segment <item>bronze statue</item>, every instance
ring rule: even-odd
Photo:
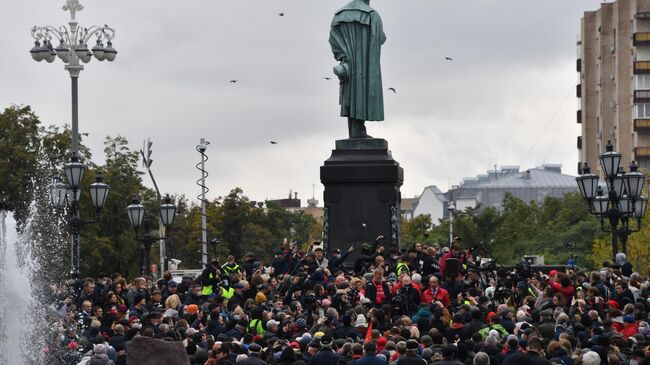
[[[386,40],[380,15],[369,6],[369,0],[354,0],[335,13],[331,26],[329,42],[335,59],[341,63],[333,68],[340,81],[340,92],[339,103],[341,107],[341,116],[348,117],[349,138],[372,138],[366,134],[365,121],[384,121],[383,92],[382,79],[380,63],[381,47]]]

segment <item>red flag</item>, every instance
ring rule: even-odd
[[[364,339],[364,343],[368,343],[372,341],[372,320],[369,321],[369,325],[367,331],[367,332]]]

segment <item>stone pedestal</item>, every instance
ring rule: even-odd
[[[330,158],[325,161],[320,171],[321,181],[325,187],[324,194],[324,226],[323,239],[328,257],[334,249],[347,250],[352,243],[358,243],[346,263],[353,263],[361,249],[361,242],[372,244],[377,236],[381,235],[385,236],[384,244],[387,250],[400,245],[400,223],[401,219],[400,206],[401,199],[400,188],[403,182],[403,171],[398,162],[393,159],[386,140],[371,138],[338,140]],[[362,228],[364,222],[366,227]]]

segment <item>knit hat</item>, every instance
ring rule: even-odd
[[[165,311],[163,315],[163,318],[169,318],[167,317],[173,318],[177,318],[178,314],[178,311],[175,310],[170,308]]]
[[[254,343],[249,346],[249,351],[252,353],[260,353],[262,350],[261,346],[257,344]]]
[[[307,324],[305,319],[303,318],[298,318],[295,323],[298,328],[306,328]]]
[[[107,354],[108,349],[106,345],[104,344],[95,344],[93,348],[93,352],[96,354]]]
[[[416,340],[410,339],[409,339],[406,344],[407,351],[408,350],[413,351],[417,351],[419,348],[419,344]]]
[[[185,312],[192,314],[197,314],[199,309],[197,304],[190,304],[185,307]]]
[[[146,298],[140,294],[136,294],[134,297],[134,300],[132,304],[135,305],[139,303],[140,302]]]
[[[609,306],[615,308],[615,309],[619,309],[619,303],[614,300],[609,300],[608,302]]]
[[[281,325],[279,324],[281,323],[273,319],[272,319],[266,322],[266,328],[269,329],[273,327]]]
[[[258,292],[256,295],[255,299],[256,303],[260,304],[263,303],[267,302],[267,299],[264,293],[262,292]]]
[[[489,312],[487,316],[487,317],[488,322],[490,320],[495,316],[496,316],[496,313],[494,312]]]
[[[635,321],[635,320],[634,316],[630,315],[627,315],[623,317],[623,321],[627,323],[634,323]]]

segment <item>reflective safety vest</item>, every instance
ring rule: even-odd
[[[405,263],[401,262],[398,262],[396,266],[396,273],[398,277],[402,274],[402,271],[406,270],[406,271],[410,276],[410,270],[409,266]]]
[[[213,295],[213,289],[212,285],[205,285],[205,283],[202,287],[202,295],[205,296],[210,296],[212,293]],[[214,277],[212,273],[209,274],[209,279],[213,279]]]
[[[262,322],[262,320],[258,319],[252,319],[249,324],[248,327],[248,331],[251,332],[254,330],[256,335],[263,335],[265,331]]]
[[[234,294],[234,289],[231,287],[226,290],[225,288],[221,288],[221,296],[227,300],[229,300]]]
[[[235,263],[233,267],[229,266],[229,263],[227,263],[223,265],[222,268],[228,275],[232,275],[230,274],[238,272],[240,271],[240,265],[239,265]]]

